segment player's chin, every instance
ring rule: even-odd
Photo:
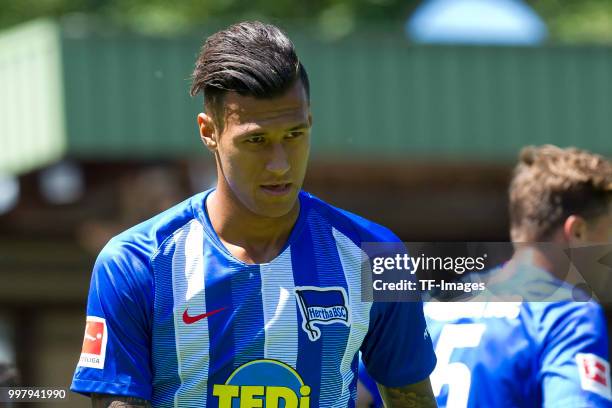
[[[297,191],[292,191],[287,194],[280,196],[276,195],[258,194],[256,208],[256,213],[261,216],[271,218],[278,218],[287,215],[295,207],[297,200]]]

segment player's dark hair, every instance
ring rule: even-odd
[[[566,219],[572,215],[580,215],[589,222],[606,213],[612,200],[612,163],[599,155],[575,148],[561,148],[551,145],[546,145],[539,147],[529,146],[522,150],[510,186],[510,216],[512,240],[516,242],[547,241],[558,227],[562,226]]]
[[[205,108],[213,113],[220,126],[221,124],[224,93],[232,91],[244,96],[251,96],[259,98],[269,98],[284,94],[299,78],[309,99],[309,80],[305,69],[297,57],[294,46],[287,36],[278,28],[272,25],[254,21],[238,23],[214,34],[207,39],[202,47],[193,72],[190,93],[193,97],[203,91]]]

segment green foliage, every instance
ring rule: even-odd
[[[121,26],[140,32],[168,34],[184,32],[206,24],[222,21],[235,21],[247,19],[260,19],[270,21],[296,21],[310,25],[314,24],[315,28],[336,36],[341,36],[356,28],[356,22],[361,20],[374,23],[394,21],[401,23],[421,1],[417,0],[309,0],[305,1],[287,0],[181,0],[177,1],[159,0],[0,0],[0,27],[5,27],[35,18],[44,16],[57,17],[74,13],[91,14],[108,19]]]
[[[533,0],[529,2],[548,24],[551,36],[554,41],[563,42],[612,43],[612,0],[586,0],[572,1],[562,0]]]
[[[276,22],[282,21],[285,27],[292,22],[306,25],[325,37],[332,38],[341,37],[355,30],[363,24],[383,25],[389,29],[401,30],[402,24],[422,0],[199,0],[0,0],[0,28],[11,26],[37,17],[59,17],[76,13],[97,16],[111,21],[121,27],[140,32],[156,34],[176,34],[193,30],[208,24],[247,19],[259,19]],[[612,0],[527,0],[542,17],[549,27],[552,42],[601,42],[612,43]]]

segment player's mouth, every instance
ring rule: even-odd
[[[277,184],[268,184],[262,185],[260,186],[263,191],[268,194],[276,196],[281,196],[287,194],[291,191],[292,183],[279,183]]]

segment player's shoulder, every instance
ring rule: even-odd
[[[524,302],[523,307],[542,335],[546,335],[546,333],[564,328],[575,335],[580,335],[586,332],[605,330],[606,325],[604,312],[602,306],[594,300],[586,301],[565,300],[567,301],[543,302]]]
[[[183,228],[192,221],[197,219],[196,205],[203,201],[208,191],[195,195],[152,217],[122,232],[110,239],[99,255],[97,262],[115,261],[124,257],[130,257],[147,264],[152,256],[156,253],[162,244],[177,231]]]
[[[584,301],[580,301],[568,299],[563,301],[545,302],[524,302],[524,307],[530,310],[533,314],[540,315],[542,319],[549,318],[564,318],[573,315],[584,315],[594,317],[603,313],[603,309],[601,305],[594,300]]]
[[[302,202],[306,202],[310,210],[336,230],[351,239],[354,243],[358,245],[363,242],[400,242],[400,239],[388,228],[349,211],[336,207],[309,193],[302,191],[301,194]]]

